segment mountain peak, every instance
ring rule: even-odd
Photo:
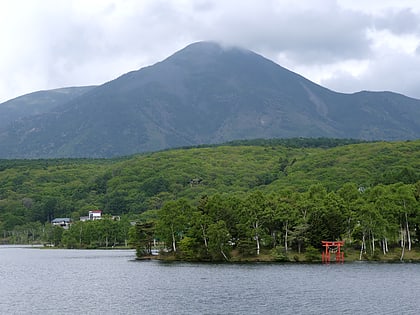
[[[200,61],[206,60],[210,61],[223,56],[235,54],[237,58],[241,54],[256,54],[248,50],[246,50],[236,46],[228,45],[219,42],[213,41],[200,41],[191,44],[173,54],[164,61],[182,62],[193,63]]]
[[[232,50],[237,50],[248,51],[237,46],[231,45],[216,41],[199,41],[190,44],[185,47],[178,52],[187,52],[192,51],[198,53],[200,52],[205,53],[217,53],[224,52]]]
[[[375,93],[371,94],[361,93],[352,95],[337,93],[322,87],[252,51],[211,41],[204,41],[191,44],[159,63],[127,74],[96,88],[54,109],[47,114],[28,117],[4,130],[0,130],[0,158],[83,157],[110,157],[183,146],[217,143],[240,139],[310,137],[349,138],[371,140],[396,140],[420,138],[420,101],[394,94]]]

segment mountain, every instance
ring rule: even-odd
[[[0,158],[80,157],[110,157],[182,146],[217,143],[238,139],[266,138],[314,137],[354,138],[368,140],[403,140],[420,138],[420,101],[390,92],[361,92],[353,94],[337,93],[316,84],[251,51],[235,47],[226,47],[213,42],[199,42],[190,45],[157,64],[128,73],[114,80],[94,88],[79,96],[55,107],[44,114],[23,118],[10,124],[8,128],[0,133]]]
[[[54,108],[71,100],[94,88],[94,86],[88,86],[84,87],[76,87],[62,88],[35,92],[18,97],[0,104],[0,129],[5,129],[11,123],[16,120],[18,120],[35,115],[46,113],[54,109]]]

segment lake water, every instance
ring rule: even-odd
[[[420,264],[346,263],[342,265],[250,264],[217,264],[167,263],[155,261],[134,261],[134,251],[118,250],[74,250],[23,248],[0,246],[0,314],[326,314],[420,314]]]

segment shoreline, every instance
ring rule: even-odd
[[[320,253],[318,257],[312,257],[308,258],[304,253],[290,252],[281,259],[277,259],[267,252],[263,253],[259,256],[246,256],[234,255],[228,260],[195,259],[187,258],[182,257],[182,254],[174,255],[170,253],[166,253],[162,255],[156,255],[136,256],[136,260],[140,261],[147,260],[155,260],[165,262],[182,262],[205,263],[224,263],[228,264],[235,263],[264,263],[297,264],[323,264],[362,263],[366,262],[371,263],[390,263],[394,264],[413,263],[420,263],[420,249],[416,248],[405,252],[403,259],[401,259],[401,250],[398,248],[394,248],[384,255],[383,253],[377,253],[373,256],[366,253],[362,254],[362,259],[359,259],[360,255],[360,250],[346,249],[344,256],[344,262],[336,262],[334,258],[329,263],[322,262],[321,255]]]
[[[240,260],[233,260],[229,261],[223,260],[218,261],[202,260],[191,260],[173,259],[169,259],[153,256],[146,256],[144,257],[136,257],[134,261],[157,261],[165,263],[188,263],[211,264],[284,264],[305,265],[309,264],[314,265],[320,264],[325,265],[337,265],[361,263],[376,264],[415,264],[420,263],[420,259],[413,259],[401,260],[397,259],[377,260],[349,260],[342,262],[338,262],[332,261],[328,263],[323,263],[321,260],[317,261],[286,261],[264,260],[246,260],[248,259]]]

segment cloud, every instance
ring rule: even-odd
[[[161,60],[192,42],[203,40],[217,40],[253,50],[319,83],[324,83],[339,90],[368,89],[372,86],[399,91],[411,91],[403,81],[418,79],[407,65],[407,60],[418,65],[420,9],[407,0],[364,1],[322,0],[268,0],[264,1],[250,0],[217,1],[213,0],[123,0],[71,0],[58,2],[54,0],[2,0],[0,6],[0,101],[37,90],[76,85],[100,84],[113,79],[126,72],[152,64]],[[388,71],[394,71],[393,80],[384,76]]]
[[[265,1],[264,5],[256,6],[254,1],[229,1],[229,5],[223,4],[213,8],[212,23],[204,18],[204,22],[195,31],[200,34],[205,34],[209,38],[215,38],[267,53],[276,53],[283,52],[288,54],[289,58],[301,63],[330,62],[349,57],[356,58],[362,58],[369,54],[369,40],[365,35],[366,28],[370,23],[369,17],[362,13],[342,10],[334,1],[319,1],[305,2],[305,6],[300,8],[288,1]]]
[[[420,68],[420,56],[416,55],[410,55],[398,52],[388,54],[384,57],[369,61],[369,66],[358,75],[353,75],[347,71],[342,71],[338,70],[332,74],[330,78],[321,81],[322,84],[334,90],[350,93],[356,92],[361,90],[384,91],[392,91],[401,93],[408,96],[419,98],[418,82],[420,82],[420,73],[416,70]],[[398,91],[394,87],[399,87]]]
[[[388,30],[395,34],[399,35],[408,34],[417,34],[420,29],[420,17],[419,13],[415,13],[411,8],[405,8],[401,10],[389,10],[385,15],[375,18],[374,23],[375,28]]]

